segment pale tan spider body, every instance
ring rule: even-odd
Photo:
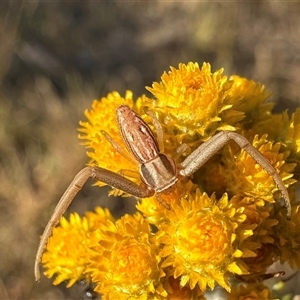
[[[127,148],[138,162],[140,166],[140,175],[142,180],[148,188],[157,193],[163,192],[175,184],[178,179],[177,174],[177,168],[173,159],[162,153],[161,153],[157,142],[149,126],[132,110],[126,106],[120,106],[117,110],[117,118],[120,132],[127,147]]]
[[[194,150],[181,164],[176,164],[172,158],[160,152],[159,145],[163,146],[162,139],[162,129],[153,114],[149,113],[152,117],[158,132],[159,132],[157,141],[148,125],[131,109],[127,106],[121,104],[116,111],[119,129],[125,144],[132,155],[139,164],[142,184],[138,185],[121,175],[97,166],[91,167],[86,167],[77,174],[61,198],[54,211],[43,233],[36,256],[35,265],[35,277],[37,281],[40,279],[40,273],[39,266],[43,252],[55,226],[75,197],[89,178],[100,181],[134,196],[138,198],[146,198],[157,194],[157,199],[167,208],[169,208],[168,204],[164,203],[158,195],[170,190],[179,178],[184,178],[191,175],[195,172],[203,165],[227,143],[232,140],[251,155],[255,161],[261,165],[273,178],[285,201],[285,205],[287,208],[287,219],[290,219],[291,213],[291,207],[288,193],[281,178],[267,158],[251,145],[247,139],[235,132],[225,131],[220,132]],[[104,136],[111,142],[112,146],[122,153],[122,149],[113,141],[107,133],[103,132]],[[124,156],[128,157],[125,152]]]

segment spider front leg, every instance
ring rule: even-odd
[[[73,200],[77,194],[82,188],[88,179],[92,179],[96,181],[100,181],[105,183],[110,186],[114,187],[138,198],[146,198],[154,195],[154,191],[151,189],[143,185],[139,185],[118,174],[113,172],[96,166],[92,167],[88,166],[81,170],[75,177],[67,189],[62,196],[55,209],[41,237],[39,247],[36,255],[34,271],[36,281],[40,281],[40,273],[39,264],[40,264],[43,252],[47,244],[48,240],[52,233],[53,229],[57,224],[62,216]]]
[[[201,145],[195,150],[183,161],[181,165],[184,168],[179,171],[180,176],[186,177],[191,175],[195,172],[202,166],[227,143],[232,140],[248,153],[255,161],[273,177],[273,179],[282,195],[284,199],[287,210],[287,219],[290,220],[291,214],[291,206],[289,196],[286,188],[281,178],[275,169],[271,164],[270,161],[255,148],[252,146],[246,138],[235,132],[226,131],[222,131],[214,136],[209,140]]]

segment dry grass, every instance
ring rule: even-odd
[[[194,3],[159,2],[155,3],[129,2],[18,2],[0,2],[0,227],[0,258],[0,299],[80,299],[81,286],[70,289],[52,286],[51,281],[45,278],[38,284],[34,283],[33,262],[40,235],[57,201],[65,188],[75,174],[87,161],[84,148],[78,145],[77,134],[78,121],[84,119],[83,110],[90,107],[92,99],[101,97],[113,89],[122,93],[127,89],[132,89],[137,96],[145,92],[144,86],[152,84],[170,65],[177,66],[179,62],[198,61],[209,61],[215,69],[223,67],[228,75],[235,73],[262,82],[274,92],[273,100],[278,101],[277,110],[299,106],[300,68],[300,6],[295,3],[262,2],[252,3]],[[82,212],[93,209],[95,205],[110,206],[118,216],[124,202],[130,206],[130,200],[107,199],[101,189],[87,187],[81,193],[70,210]]]

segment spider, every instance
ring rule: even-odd
[[[139,185],[131,181],[120,174],[97,166],[88,166],[84,168],[78,173],[62,196],[55,209],[47,225],[41,238],[35,261],[35,266],[34,270],[36,281],[40,280],[40,273],[39,266],[43,252],[46,246],[54,228],[63,214],[86,182],[90,178],[96,181],[100,181],[134,196],[138,198],[145,198],[156,195],[158,201],[168,209],[171,208],[158,196],[162,193],[167,193],[174,185],[178,180],[189,176],[196,172],[203,165],[227,143],[232,140],[243,149],[248,152],[256,162],[272,176],[274,181],[277,185],[284,199],[287,210],[287,219],[290,219],[291,213],[291,207],[288,193],[281,178],[267,158],[260,153],[257,149],[252,146],[246,138],[235,132],[227,131],[221,131],[202,144],[187,157],[182,163],[178,164],[170,157],[165,154],[160,152],[159,145],[162,145],[162,129],[158,121],[153,113],[147,112],[152,118],[158,133],[158,139],[155,138],[150,128],[132,109],[125,105],[121,105],[116,109],[117,121],[120,133],[128,150],[139,164],[140,175],[142,183]],[[117,150],[128,157],[106,132],[102,132],[106,138],[112,145]]]

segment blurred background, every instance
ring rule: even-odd
[[[132,90],[136,96],[146,93],[145,87],[160,79],[161,74],[171,66],[178,67],[178,63],[197,62],[201,65],[205,61],[211,63],[213,71],[224,67],[226,75],[236,74],[264,83],[273,93],[271,100],[277,103],[275,108],[277,112],[287,109],[292,111],[299,105],[300,83],[300,4],[274,1],[248,2],[197,2],[95,1],[60,1],[48,2],[38,1],[0,1],[0,8],[0,299],[84,299],[84,287],[77,285],[68,290],[63,285],[56,287],[44,276],[38,285],[34,280],[33,267],[40,236],[61,195],[74,176],[88,161],[84,148],[77,138],[78,120],[85,120],[84,109],[90,109],[93,99],[98,99],[114,89],[123,95],[126,89]],[[135,200],[107,197],[107,190],[87,184],[66,213],[76,211],[82,214],[98,205],[111,208],[117,218],[125,211],[134,210]],[[295,277],[286,284],[291,295],[296,293]]]

